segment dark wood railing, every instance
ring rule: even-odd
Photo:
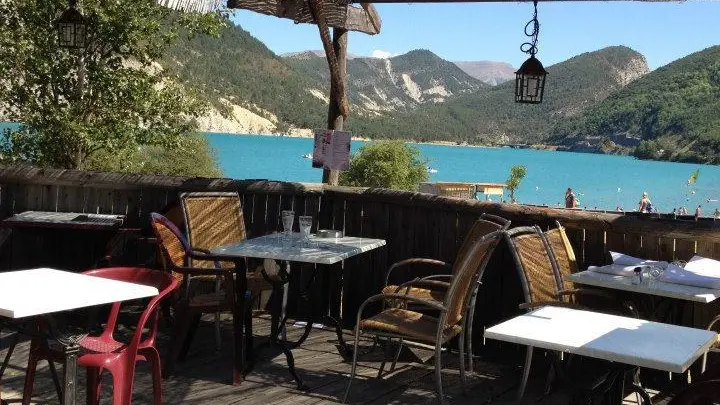
[[[720,260],[720,224],[708,219],[697,221],[676,219],[632,213],[596,212],[511,204],[493,203],[382,189],[335,187],[321,185],[253,180],[210,179],[132,175],[41,169],[23,166],[0,167],[0,217],[28,210],[42,210],[123,214],[127,216],[127,226],[147,228],[149,212],[173,210],[180,191],[219,190],[239,191],[243,201],[247,230],[252,237],[280,230],[279,214],[282,209],[293,209],[299,214],[313,215],[316,219],[314,228],[341,229],[348,235],[382,238],[387,240],[386,248],[348,260],[342,266],[342,285],[338,277],[340,266],[322,270],[314,291],[325,309],[352,322],[356,309],[365,298],[380,290],[389,264],[408,257],[429,257],[452,261],[473,220],[484,212],[506,217],[516,225],[536,224],[548,228],[557,220],[567,228],[581,267],[608,263],[608,250],[664,260],[688,260],[694,253]],[[515,308],[521,294],[514,269],[507,260],[498,259],[483,285],[484,292],[479,302],[480,320],[488,324]],[[696,305],[690,321],[699,326],[720,309],[718,305]]]

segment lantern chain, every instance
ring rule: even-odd
[[[529,54],[534,57],[537,52],[537,43],[540,27],[539,22],[537,18],[537,8],[538,0],[533,0],[534,8],[534,14],[532,19],[526,24],[525,29],[525,35],[531,38],[529,42],[526,42],[521,45],[520,48],[522,52]]]

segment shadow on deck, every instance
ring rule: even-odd
[[[223,344],[220,352],[215,352],[212,322],[202,322],[186,360],[177,364],[175,375],[164,382],[164,404],[212,405],[266,405],[295,404],[300,405],[340,403],[350,369],[350,362],[346,361],[338,354],[335,335],[331,331],[316,329],[301,347],[293,350],[298,372],[311,389],[305,392],[296,390],[281,352],[271,348],[266,348],[256,353],[258,360],[252,372],[240,386],[231,386],[232,325],[229,319],[224,319],[222,328]],[[353,384],[349,404],[437,404],[434,389],[435,385],[431,351],[413,348],[404,350],[395,371],[375,379],[384,352],[378,348],[369,352],[371,342],[363,342],[366,354],[360,356],[359,371],[360,377]],[[515,404],[516,389],[521,369],[517,366],[504,366],[475,360],[475,373],[469,374],[467,394],[463,394],[460,384],[457,353],[448,353],[444,357],[443,379],[447,402],[451,404]],[[24,371],[29,343],[24,341],[15,351],[2,382],[2,397],[10,404],[19,404],[23,387]],[[47,366],[43,362],[39,365],[32,404],[58,404]],[[561,391],[539,400],[543,382],[541,369],[532,381],[523,404],[568,404],[568,397]],[[149,368],[142,363],[137,369],[133,399],[133,404],[152,404],[152,388]],[[262,317],[255,317],[256,346],[268,332],[269,322]],[[110,377],[106,375],[100,404],[110,404],[112,398]],[[77,404],[85,402],[85,371],[80,367]],[[302,329],[289,325],[288,334],[290,338],[298,337]],[[159,343],[161,349],[167,347],[167,336],[163,335]]]

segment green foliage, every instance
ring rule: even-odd
[[[210,146],[206,137],[199,134],[190,134],[185,140],[182,146],[173,150],[155,146],[143,146],[133,150],[125,150],[120,153],[101,152],[92,157],[89,164],[94,170],[114,172],[121,172],[135,174],[155,174],[194,177],[220,177],[224,174],[217,168],[215,150]]]
[[[206,105],[171,76],[157,66],[156,62],[171,43],[179,38],[181,27],[187,36],[199,31],[213,34],[222,23],[216,16],[193,14],[173,15],[154,0],[121,1],[101,0],[86,0],[81,3],[88,25],[87,47],[79,52],[58,48],[53,20],[68,4],[66,0],[15,0],[0,3],[0,24],[3,33],[0,38],[0,105],[5,107],[3,114],[7,120],[24,123],[17,131],[7,132],[0,149],[4,161],[26,161],[36,165],[80,169],[94,169],[102,161],[98,156],[130,155],[139,148],[158,148],[172,154],[198,142],[191,136],[197,129],[194,119],[205,111]]]
[[[516,203],[515,193],[519,187],[521,182],[527,174],[527,170],[526,166],[522,165],[516,165],[511,167],[510,174],[509,178],[506,181],[507,187],[510,193],[511,202]]]
[[[635,156],[641,158],[713,163],[720,163],[720,65],[720,46],[714,46],[673,62],[642,77],[598,104],[587,109],[583,115],[556,126],[557,141],[571,142],[576,139],[583,139],[622,134],[642,139],[634,151]]]
[[[400,141],[379,141],[363,145],[358,152],[351,157],[349,170],[340,174],[340,185],[367,187],[378,187],[405,190],[416,190],[419,183],[427,181],[428,177],[427,168],[427,160],[423,158],[418,148]]]
[[[227,112],[227,106],[218,99],[224,98],[271,120],[276,117],[282,129],[286,129],[292,126],[303,128],[325,127],[327,119],[327,103],[312,95],[308,90],[316,87],[311,79],[303,72],[297,72],[284,60],[277,56],[262,43],[238,26],[228,24],[218,31],[219,36],[197,35],[191,38],[181,35],[180,40],[170,46],[161,63],[170,72],[175,75],[188,87],[192,87],[221,112]],[[323,85],[329,88],[329,79]],[[317,58],[326,65],[323,59]]]

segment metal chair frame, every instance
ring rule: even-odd
[[[453,301],[460,282],[453,278],[443,304],[427,301],[410,295],[398,293],[392,294],[377,294],[365,300],[359,308],[356,323],[354,337],[355,336],[351,373],[342,402],[347,402],[352,382],[356,375],[357,367],[358,345],[362,331],[360,327],[363,313],[368,304],[379,301],[397,300],[421,305],[439,312],[435,337],[435,366],[436,388],[439,402],[444,404],[444,399],[442,383],[442,357],[443,345],[455,336],[446,337],[448,311]],[[464,261],[468,260],[481,252],[485,248],[483,260],[474,271],[470,280],[471,283],[479,284],[491,256],[502,236],[503,231],[496,231],[484,236],[475,242]],[[466,337],[465,330],[468,324],[468,317],[471,307],[471,299],[477,290],[476,286],[467,289],[462,308],[461,330],[458,334],[459,341],[460,367],[461,382],[464,390],[466,385],[466,380],[464,356]],[[398,339],[400,343],[399,349],[405,340],[411,340],[407,335],[381,332],[367,332],[372,335],[390,339]],[[393,360],[393,368],[399,354],[398,349]],[[412,285],[412,281],[405,284],[408,286]]]

